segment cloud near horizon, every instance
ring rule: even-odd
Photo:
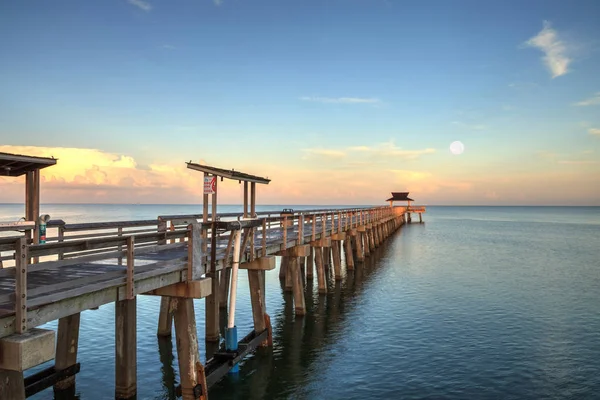
[[[380,161],[387,160],[413,160],[417,159],[423,155],[436,153],[436,149],[429,148],[414,150],[407,150],[396,146],[394,141],[390,141],[369,146],[364,145],[358,146],[352,146],[340,149],[324,149],[320,148],[304,149],[303,152],[309,156],[318,156],[326,159],[339,160],[351,156],[354,164],[359,163],[365,164],[370,160],[372,161],[376,159]],[[366,157],[366,160],[361,160],[360,157]]]
[[[544,53],[543,61],[553,78],[555,78],[567,74],[569,65],[573,60],[567,56],[568,51],[567,46],[564,42],[559,39],[559,36],[557,31],[551,27],[551,23],[548,21],[543,21],[543,29],[535,36],[526,41],[525,45],[529,47],[536,47]]]
[[[320,152],[322,157],[339,157],[343,153],[345,158],[342,169],[318,161],[308,162],[292,157],[286,165],[253,159],[246,161],[239,160],[236,169],[252,173],[262,171],[273,181],[268,185],[259,185],[257,196],[258,204],[296,205],[301,204],[327,204],[334,205],[365,204],[382,204],[391,191],[408,191],[422,204],[596,204],[600,205],[600,188],[595,183],[598,164],[587,162],[578,155],[562,155],[563,165],[560,170],[547,170],[537,173],[508,173],[504,171],[475,171],[466,175],[449,164],[439,168],[410,168],[408,163],[398,163],[398,158],[407,161],[436,151],[434,149],[406,150],[396,147],[392,141],[371,146],[356,146],[338,150]],[[97,149],[65,148],[58,147],[0,146],[0,152],[45,156],[53,156],[58,159],[57,165],[42,170],[42,203],[198,204],[202,203],[202,174],[185,168],[185,162],[167,163],[158,161],[147,165],[139,165],[133,156],[107,152]],[[24,198],[24,178],[0,177],[0,202],[22,203]],[[219,183],[219,204],[241,204],[243,186],[236,181],[226,180]],[[583,168],[589,173],[581,174]],[[212,165],[214,160],[205,160]]]

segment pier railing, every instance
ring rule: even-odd
[[[56,231],[55,236],[49,236],[45,244],[31,244],[24,236],[0,238],[0,252],[9,252],[0,259],[11,260],[16,268],[0,268],[0,278],[14,278],[14,291],[0,293],[0,305],[14,303],[15,331],[22,332],[27,329],[27,311],[40,306],[112,287],[119,287],[117,297],[127,299],[155,288],[137,287],[138,281],[173,272],[181,272],[178,279],[185,281],[198,279],[206,273],[214,256],[214,265],[218,270],[228,266],[232,258],[231,243],[233,229],[244,229],[245,233],[241,248],[241,263],[269,254],[274,254],[299,245],[355,230],[359,227],[391,219],[407,212],[403,207],[375,207],[371,208],[328,209],[260,212],[252,218],[244,219],[240,213],[220,213],[216,221],[204,221],[201,215],[160,216],[156,220],[126,221],[68,224],[63,221],[49,221],[48,228]],[[124,267],[60,282],[51,282],[28,290],[27,282],[29,273],[45,271],[53,275],[62,269],[98,263],[115,259]],[[154,258],[139,266],[145,255],[157,254],[163,251],[179,251],[178,255],[161,261]],[[213,231],[218,240],[212,240]]]

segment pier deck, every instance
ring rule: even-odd
[[[161,233],[137,233],[106,236],[105,231],[117,227],[119,223],[98,223],[100,224],[73,225],[72,229],[78,231],[83,228],[102,229],[101,238],[91,234],[69,237],[64,234],[71,231],[69,225],[62,226],[62,241],[29,246],[29,257],[50,258],[60,256],[61,260],[43,261],[27,266],[27,327],[31,328],[64,316],[126,298],[127,266],[122,263],[128,252],[117,247],[125,248],[129,237],[138,245],[133,247],[133,279],[135,294],[141,294],[173,284],[187,281],[189,230],[179,228]],[[261,222],[242,252],[240,262],[246,262],[264,255],[282,255],[284,250],[313,241],[331,237],[348,230],[352,231],[375,221],[381,223],[392,216],[383,216],[384,207],[360,210],[337,210],[333,213],[302,211],[288,217],[268,217],[253,220]],[[16,279],[14,268],[0,269],[0,338],[16,331],[14,324]],[[227,251],[232,231],[217,233],[215,257],[217,271],[222,270],[226,254],[230,263],[232,255]],[[208,227],[203,244],[204,248],[199,275],[205,275],[211,262],[212,247],[210,239],[211,231]],[[16,238],[1,238],[0,249],[9,251]],[[188,217],[170,217],[172,221],[192,220]],[[299,223],[300,216],[310,222]],[[281,226],[285,224],[294,224],[285,229]],[[2,256],[6,261],[14,256]],[[237,219],[228,223],[235,226]],[[173,241],[169,244],[158,244],[162,242]],[[266,231],[262,231],[263,219]],[[84,239],[78,239],[82,236],[91,236]]]

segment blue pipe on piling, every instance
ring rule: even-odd
[[[225,333],[225,340],[226,350],[234,352],[238,350],[237,327],[233,326],[232,328],[226,328]],[[237,374],[239,371],[239,367],[237,363],[229,371],[230,374]]]

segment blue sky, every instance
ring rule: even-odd
[[[63,147],[95,149],[103,152],[134,157],[140,169],[161,159],[203,159],[217,164],[251,166],[250,150],[262,163],[279,168],[291,165],[298,171],[308,162],[322,170],[347,167],[339,161],[354,157],[351,147],[388,146],[390,159],[382,168],[418,171],[442,178],[450,169],[454,175],[443,179],[466,179],[464,175],[504,169],[517,177],[520,172],[547,171],[587,177],[581,184],[589,186],[599,176],[600,106],[594,101],[600,91],[600,2],[596,1],[350,1],[134,0],[88,1],[4,1],[0,5],[0,87],[0,143],[11,146]],[[448,156],[448,145],[459,139],[467,150],[459,157]],[[599,193],[584,191],[585,202],[600,202]],[[423,151],[417,157],[394,151]],[[431,201],[442,200],[439,192]]]

